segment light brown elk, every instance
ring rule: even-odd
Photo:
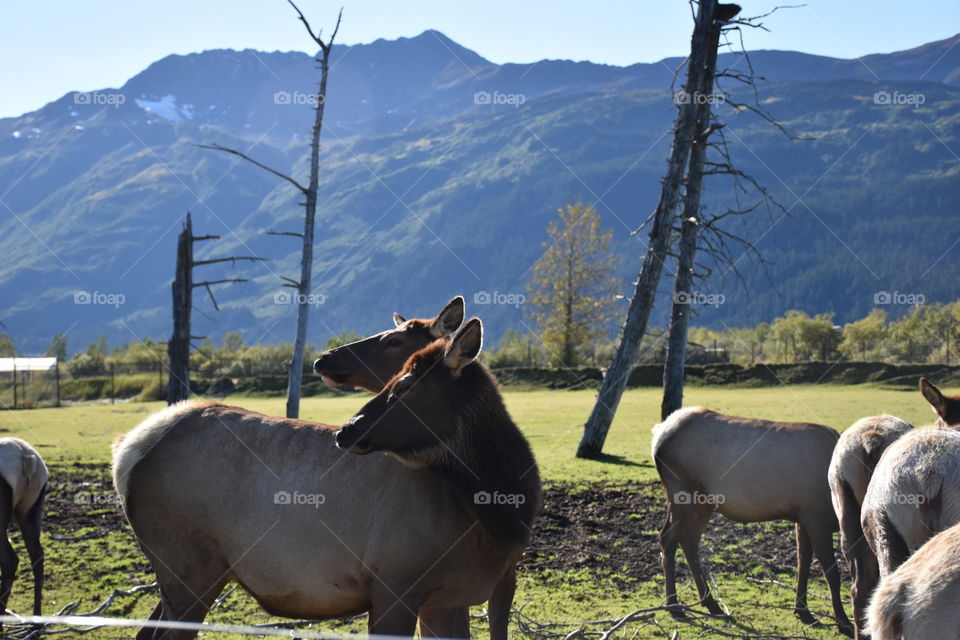
[[[39,453],[25,441],[14,437],[0,438],[0,475],[4,481],[0,483],[0,555],[0,612],[4,612],[13,586],[19,560],[6,534],[9,525],[15,521],[20,529],[30,559],[34,585],[33,615],[40,615],[44,574],[44,555],[40,538],[43,505],[48,475],[48,470]]]
[[[881,581],[874,594],[869,607],[868,628],[873,640],[956,640],[960,635],[960,617],[957,606],[960,601],[960,525],[955,525],[930,539],[895,571]]]
[[[861,638],[869,598],[879,579],[879,571],[876,558],[864,539],[861,523],[861,507],[871,477],[880,457],[890,444],[914,428],[908,423],[890,415],[880,415],[860,419],[842,433],[832,455],[828,475],[832,501],[840,526],[841,547],[852,578],[852,599],[857,638]]]
[[[676,592],[675,557],[678,544],[682,548],[694,578],[702,602],[712,614],[724,613],[710,591],[699,557],[699,541],[712,513],[716,511],[737,522],[753,522],[785,519],[796,523],[798,574],[795,612],[805,623],[815,621],[807,606],[807,585],[812,552],[817,555],[830,588],[833,609],[840,631],[852,636],[852,627],[843,610],[839,572],[834,560],[832,535],[839,527],[831,506],[827,471],[838,436],[836,431],[824,425],[780,422],[727,416],[702,407],[680,409],[654,428],[652,454],[668,498],[667,515],[660,536],[667,602],[674,616],[683,616]]]
[[[469,637],[465,608],[489,600],[493,640],[506,640],[506,619],[514,586],[513,569],[528,540],[530,527],[541,501],[537,468],[524,438],[509,419],[490,374],[475,361],[483,329],[474,319],[450,339],[438,341],[411,357],[404,369],[340,431],[322,424],[270,417],[223,405],[192,402],[174,406],[150,417],[116,445],[113,476],[137,539],[156,571],[163,601],[153,615],[157,619],[201,621],[227,581],[237,581],[272,615],[319,619],[369,612],[370,633],[412,636],[419,615],[423,636]],[[137,638],[187,639],[195,632],[144,630]],[[377,449],[391,455],[358,456]],[[338,449],[335,441],[355,452]]]
[[[914,429],[889,446],[877,464],[863,501],[861,523],[866,541],[877,559],[881,577],[890,574],[934,534],[960,522],[960,433],[955,428],[960,417],[960,398],[945,396],[926,379],[922,377],[919,388],[939,418],[933,427]]]

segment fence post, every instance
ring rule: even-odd
[[[15,353],[12,359],[13,365],[12,369],[13,385],[13,408],[16,409],[18,402],[17,380],[16,359]]]
[[[110,367],[110,400],[111,404],[115,404],[115,393],[114,370],[114,363],[111,362]]]

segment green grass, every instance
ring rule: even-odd
[[[607,442],[608,461],[583,461],[572,457],[595,395],[593,391],[507,391],[504,395],[512,416],[530,439],[545,481],[633,483],[656,478],[649,459],[650,427],[658,420],[660,395],[657,389],[637,389],[626,392]],[[717,387],[689,387],[687,404],[701,404],[727,413],[776,419],[820,422],[842,429],[861,416],[887,412],[921,425],[932,415],[919,393],[869,386],[796,386],[781,388],[737,389]],[[109,463],[109,445],[117,435],[129,430],[163,403],[86,404],[56,409],[0,411],[0,432],[25,438],[36,445],[53,469],[52,478],[73,463]],[[659,627],[648,622],[631,623],[625,630],[639,638],[668,637],[675,629],[683,637],[723,638],[723,634],[746,635],[759,632],[815,638],[838,637],[831,627],[807,629],[791,614],[793,594],[788,588],[754,582],[760,573],[747,562],[750,540],[746,539],[731,548],[716,549],[718,559],[744,558],[743,572],[715,574],[720,595],[737,618],[733,621],[676,622],[661,612],[655,616]],[[515,603],[533,620],[570,624],[562,629],[572,632],[580,622],[620,617],[634,610],[661,604],[662,583],[659,579],[616,587],[612,575],[599,575],[586,570],[523,572]],[[54,612],[67,602],[80,601],[79,611],[89,610],[115,589],[152,581],[151,573],[128,530],[93,539],[68,542],[45,537],[48,561],[45,613]],[[305,398],[302,407],[303,418],[339,424],[355,413],[369,396]],[[210,617],[209,622],[265,622],[270,620],[249,596],[237,589]],[[147,616],[157,599],[149,592],[139,597],[121,598],[109,613],[132,617]],[[282,414],[283,398],[230,397],[229,402],[269,414]],[[30,577],[24,560],[11,604],[13,611],[28,611]],[[816,575],[811,582],[811,605],[815,611],[829,612],[824,581]],[[317,623],[316,629],[363,631],[362,619]],[[692,583],[681,582],[682,601],[695,602]],[[474,623],[475,636],[486,636],[485,623],[477,618]],[[128,637],[101,629],[97,638]],[[786,574],[772,577],[791,585],[795,577]],[[17,551],[26,559],[22,545],[14,535]]]
[[[595,396],[595,391],[505,391],[504,396],[511,415],[532,443],[544,479],[572,481],[632,481],[656,478],[649,457],[650,427],[659,421],[660,392],[656,389],[635,389],[625,392],[604,450],[615,459],[601,462],[577,460],[573,455]],[[919,393],[868,385],[854,386],[804,385],[774,388],[736,389],[721,387],[689,387],[685,403],[702,405],[730,414],[774,419],[819,422],[841,430],[860,417],[887,412],[918,425],[931,421],[932,413]],[[48,462],[109,462],[111,441],[163,406],[162,402],[112,404],[84,404],[61,409],[49,408],[15,411],[0,411],[0,432],[23,437],[38,447]],[[307,398],[302,401],[301,416],[306,419],[339,425],[360,409],[370,395],[360,394],[348,396]],[[268,414],[283,415],[285,400],[281,398],[230,397],[227,402]]]

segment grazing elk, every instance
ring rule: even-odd
[[[890,574],[934,534],[960,522],[960,432],[953,428],[960,424],[960,398],[945,396],[925,378],[920,378],[920,390],[938,416],[935,426],[912,430],[890,445],[875,468],[862,504],[861,525],[867,542],[877,559],[881,577]]]
[[[48,476],[48,470],[39,453],[26,441],[12,437],[0,438],[0,473],[4,481],[0,484],[0,582],[0,612],[5,612],[19,563],[18,558],[6,534],[11,521],[15,521],[20,529],[31,562],[34,584],[33,615],[40,615],[44,572],[44,555],[40,539],[43,504]]]
[[[327,384],[334,387],[359,388],[378,393],[392,376],[399,370],[410,355],[426,346],[434,340],[451,335],[462,323],[464,316],[464,299],[460,296],[455,296],[434,319],[407,319],[397,313],[393,315],[395,328],[321,353],[314,363],[314,371]]]
[[[840,524],[841,549],[847,561],[852,580],[852,599],[857,638],[861,638],[869,598],[879,579],[877,560],[864,539],[861,524],[861,508],[873,471],[885,450],[896,440],[914,428],[911,424],[890,415],[879,415],[860,419],[842,433],[832,455],[828,475],[833,507]]]
[[[780,422],[727,416],[702,407],[679,409],[653,428],[652,454],[668,498],[667,516],[660,535],[667,604],[676,617],[684,615],[676,595],[675,556],[678,545],[683,549],[702,602],[712,614],[724,613],[711,593],[699,557],[699,541],[714,510],[735,521],[752,522],[786,519],[796,523],[798,573],[795,612],[806,624],[815,621],[807,606],[807,586],[812,550],[820,562],[830,588],[833,609],[839,629],[850,636],[853,629],[843,609],[839,572],[834,559],[832,535],[839,527],[831,506],[827,471],[838,436],[836,431],[824,425]]]
[[[868,628],[873,640],[955,640],[960,637],[960,616],[956,605],[960,600],[960,524],[954,526],[934,536],[898,568],[880,582],[870,603],[868,615]]]
[[[412,356],[391,382],[340,430],[323,424],[265,416],[238,408],[203,402],[180,403],[153,415],[114,446],[114,480],[139,543],[157,573],[162,599],[153,619],[201,621],[227,581],[238,581],[271,615],[319,619],[369,612],[369,633],[412,636],[419,616],[422,636],[469,637],[466,607],[489,600],[493,640],[506,640],[507,618],[514,589],[514,566],[525,548],[541,501],[538,469],[525,439],[508,416],[490,373],[475,360],[481,345],[482,327],[476,318],[463,326],[455,337],[434,342]],[[137,638],[194,639],[195,632],[169,630],[161,633],[145,627]],[[390,455],[359,456],[377,450]]]

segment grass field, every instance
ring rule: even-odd
[[[158,403],[123,403],[0,412],[0,432],[23,437],[35,445],[52,467],[50,496],[44,540],[48,555],[45,613],[53,613],[68,602],[77,601],[81,612],[92,608],[114,590],[152,581],[149,569],[112,503],[76,504],[79,493],[108,494],[109,444],[162,404]],[[531,441],[545,482],[572,490],[626,485],[650,493],[647,509],[661,510],[653,487],[643,486],[656,478],[649,454],[650,428],[658,419],[660,395],[657,389],[637,389],[626,392],[605,449],[611,457],[603,462],[578,460],[572,456],[595,394],[591,391],[507,391],[504,395],[512,416]],[[751,536],[774,535],[758,524],[740,539],[712,547],[711,561],[721,565],[743,557],[735,571],[713,571],[720,596],[736,617],[726,621],[696,618],[691,622],[676,622],[660,611],[654,619],[625,625],[623,638],[668,637],[676,630],[681,638],[749,637],[764,634],[820,638],[838,637],[834,627],[806,627],[791,614],[794,576],[788,569],[773,573],[753,554]],[[687,404],[701,404],[729,414],[826,423],[841,430],[861,416],[887,412],[919,425],[933,416],[919,393],[868,386],[845,387],[821,385],[750,389],[688,388]],[[574,631],[578,622],[620,617],[640,608],[661,604],[662,584],[658,577],[637,581],[614,572],[580,568],[522,570],[516,603],[531,620],[572,625],[549,628],[551,632]],[[302,417],[339,425],[361,407],[367,396],[304,399]],[[270,620],[245,593],[237,589],[207,619],[211,622],[266,622]],[[156,602],[155,593],[118,599],[107,614],[131,617],[146,616]],[[24,549],[17,538],[14,543],[23,560],[10,609],[27,612],[30,581]],[[230,398],[228,402],[270,414],[282,414],[283,398]],[[826,615],[829,611],[824,581],[817,576],[812,581],[811,608]],[[313,624],[316,629],[363,630],[362,619]],[[696,601],[692,583],[684,578],[680,600]],[[636,535],[652,541],[657,529],[639,523]],[[92,637],[107,638],[130,636],[99,629]],[[475,635],[485,635],[483,619],[475,619]],[[642,561],[659,565],[655,551]],[[710,529],[725,525],[717,516]]]

